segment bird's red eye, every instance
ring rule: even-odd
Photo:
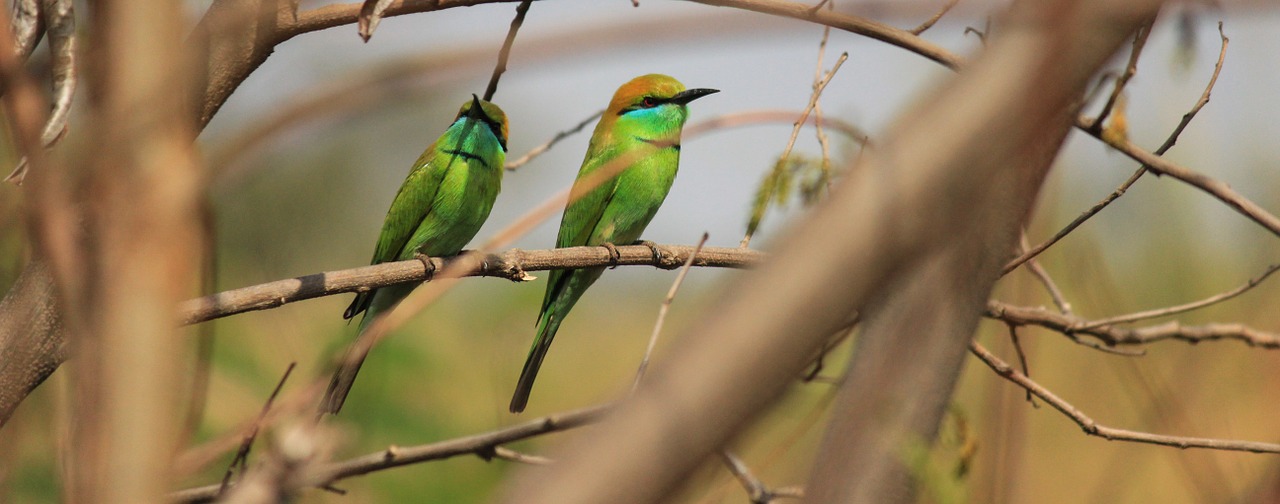
[[[644,97],[642,103],[643,107],[647,108],[651,108],[657,105],[656,100],[651,97]]]

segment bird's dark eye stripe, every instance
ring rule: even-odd
[[[656,107],[670,102],[671,98],[663,98],[652,96],[644,96],[639,103],[625,108],[619,111],[618,115],[623,115],[633,111],[646,109]]]

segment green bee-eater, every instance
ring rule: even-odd
[[[665,75],[651,74],[635,78],[618,89],[596,127],[575,183],[574,194],[579,194],[578,187],[590,174],[618,158],[630,164],[619,174],[566,205],[555,246],[562,247],[626,244],[635,242],[652,219],[668,193],[677,172],[680,149],[680,135],[688,114],[686,104],[698,98],[719,91],[711,89],[686,89],[678,80]],[[553,270],[550,274],[537,325],[537,332],[509,408],[514,414],[524,410],[538,370],[563,319],[582,295],[603,274],[604,268],[587,268],[575,270]]]
[[[375,264],[427,256],[445,256],[457,254],[476,234],[489,215],[500,188],[505,160],[508,131],[507,118],[499,106],[473,96],[472,100],[463,104],[454,122],[416,161],[392,202],[383,224],[371,263]],[[415,288],[417,284],[401,284],[360,293],[345,311],[344,318],[349,319],[364,312],[357,334],[362,336],[370,322],[402,300]],[[322,412],[336,413],[341,409],[368,349],[355,343],[336,371],[321,406]]]

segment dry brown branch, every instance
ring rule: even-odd
[[[1030,377],[1029,366],[1017,330],[1018,326],[1013,324],[1006,324],[1009,334],[1011,344],[1016,352],[1023,374]],[[1038,408],[1038,404],[1034,400],[1033,396],[1029,390],[1026,394],[1026,399],[1034,407]]]
[[[1064,237],[1125,193],[1134,183],[1146,173],[1148,168],[1144,163],[1134,173],[1111,193],[1079,216],[1047,240],[1024,252],[1018,257],[1006,264],[1002,270],[1002,275],[1007,274],[1028,260],[1035,257]],[[1190,110],[1184,114],[1180,122],[1170,134],[1162,145],[1153,153],[1157,156],[1161,156],[1173,146],[1190,122],[1209,101],[1211,93],[1221,72],[1229,40],[1223,32],[1222,22],[1218,26],[1221,42],[1220,51],[1213,71],[1204,91]],[[1083,124],[1090,121],[1078,121],[1076,126],[1084,128]]]
[[[400,283],[429,280],[429,273],[421,260],[407,260],[309,275],[236,289],[186,301],[179,305],[179,316],[182,324],[191,324],[248,311],[268,309],[292,302],[341,293],[363,291]],[[487,276],[519,281],[526,279],[528,271],[606,266],[615,264],[607,249],[601,247],[572,247],[546,250],[513,250],[500,254],[487,254],[475,260],[475,267],[457,272],[456,276]],[[646,265],[669,269],[678,268],[684,261],[694,258],[693,266],[746,268],[761,261],[765,255],[757,251],[737,248],[708,247],[694,255],[695,246],[658,245],[664,256],[656,261],[651,249],[642,245],[616,246],[619,256],[616,263],[621,266]],[[464,260],[462,256],[429,259],[436,272],[445,272]],[[435,279],[444,279],[443,275],[437,274]]]
[[[65,341],[60,338],[31,338],[40,335],[61,333],[58,318],[49,308],[49,304],[36,302],[54,297],[53,282],[47,267],[40,262],[34,262],[24,269],[10,288],[9,294],[0,301],[0,348],[7,349],[0,363],[0,427],[4,426],[25,397],[57,368],[69,356]]]
[[[1115,149],[1143,163],[1147,169],[1161,175],[1167,175],[1184,182],[1214,197],[1234,210],[1260,225],[1275,235],[1280,236],[1280,219],[1252,201],[1235,191],[1226,183],[1185,167],[1141,149],[1127,139],[1113,138],[1103,138],[1100,133],[1097,137]]]
[[[326,485],[348,478],[397,467],[444,459],[462,455],[479,455],[490,453],[502,445],[551,433],[573,429],[599,421],[609,409],[608,405],[589,408],[553,415],[485,433],[430,444],[407,447],[391,446],[384,450],[340,462],[325,465],[320,468],[313,484],[317,486]],[[176,502],[208,502],[219,494],[220,485],[213,484],[180,491],[169,495],[169,500]]]
[[[1026,262],[1029,271],[1038,279],[1045,289],[1060,312],[1068,315],[1072,314],[1071,306],[1048,272],[1033,258],[1029,258]],[[1024,255],[1027,251],[1028,244],[1025,231],[1022,231],[1020,239],[1020,250]]]
[[[688,0],[696,3],[733,8],[816,23],[881,41],[919,55],[953,69],[960,68],[962,61],[960,57],[907,31],[867,19],[799,3],[782,0]]]
[[[704,232],[693,252],[684,261],[680,271],[666,295],[661,305],[643,357],[634,380],[632,388],[638,387],[648,367],[651,355],[654,349],[665,322],[667,313],[679,289],[692,266],[694,261],[703,248],[710,235]]]
[[[1258,453],[1280,453],[1280,444],[1235,440],[1173,436],[1119,429],[1101,425],[1072,405],[1018,371],[988,351],[976,342],[972,342],[969,350],[999,375],[1025,389],[1065,415],[1081,427],[1086,434],[1101,437],[1108,440],[1145,443],[1182,448],[1201,448]]]
[[[1140,328],[1126,328],[1107,325],[1091,327],[1092,321],[1075,316],[1060,314],[1041,308],[1017,306],[993,300],[988,302],[985,314],[986,317],[1017,325],[1034,325],[1058,332],[1076,340],[1081,334],[1095,338],[1106,346],[1099,349],[1120,345],[1142,345],[1164,340],[1177,340],[1193,343],[1222,340],[1238,340],[1252,347],[1271,349],[1280,348],[1280,334],[1257,330],[1246,325],[1237,323],[1194,326],[1184,326],[1177,322],[1173,322]]]
[[[499,54],[498,60],[495,66],[489,82],[483,96],[484,100],[491,101],[497,90],[499,80],[502,74],[506,71],[509,55],[516,35],[522,25],[526,15],[530,7],[532,0],[523,0],[517,7],[516,14],[511,23],[509,30]]]

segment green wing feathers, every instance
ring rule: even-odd
[[[388,211],[370,264],[377,264],[398,260],[406,244],[431,210],[431,202],[435,199],[448,168],[434,163],[436,150],[434,143],[421,155],[400,187]],[[350,319],[367,310],[372,302],[377,289],[366,292],[359,293],[343,314],[343,319]]]

